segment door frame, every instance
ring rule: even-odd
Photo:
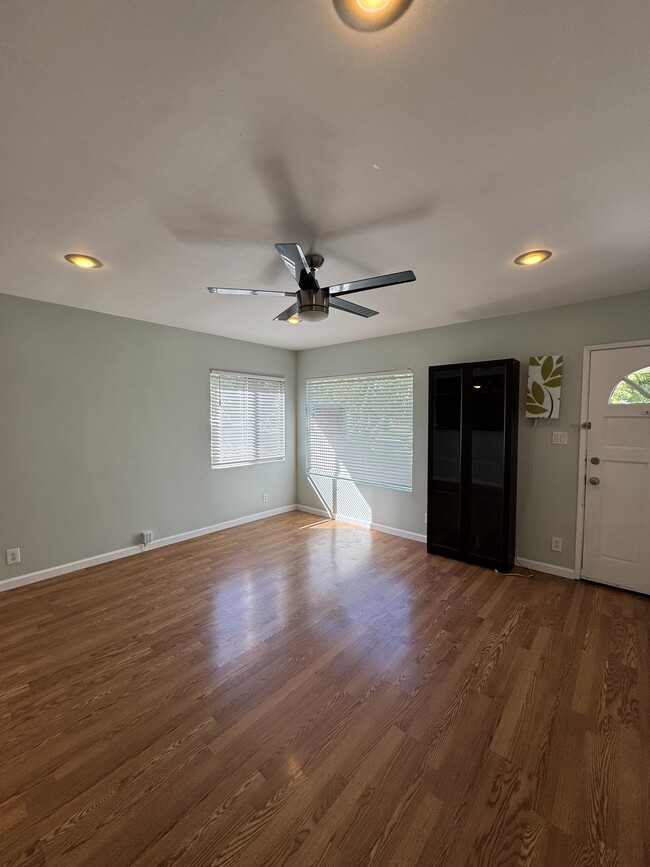
[[[583,578],[583,562],[585,519],[587,446],[588,430],[582,427],[588,420],[591,365],[591,353],[600,350],[619,349],[650,346],[650,338],[638,340],[584,346],[583,353],[582,383],[579,431],[580,435],[578,469],[578,487],[574,575],[578,578]]]

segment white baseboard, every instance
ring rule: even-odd
[[[575,569],[564,567],[520,557],[516,557],[516,562],[525,567],[533,570],[574,580],[576,579]]]
[[[146,546],[142,545],[135,545],[34,572],[0,580],[0,592],[35,583],[144,552],[202,536],[266,518],[296,510],[299,506],[290,505],[243,517],[202,528],[158,539]]]
[[[325,510],[301,505],[297,505],[296,509],[300,511],[351,524],[397,536],[420,542],[426,542],[426,535],[414,533],[413,532],[375,523],[360,522],[359,520],[340,514],[332,516]]]
[[[298,508],[293,503],[292,505],[281,507],[250,515],[213,525],[207,527],[194,530],[157,540],[146,546],[146,550],[150,550],[220,531],[278,515],[294,511]],[[140,546],[143,551],[145,546]]]
[[[360,522],[342,515],[332,516],[325,510],[301,505],[295,507],[300,511],[366,527],[382,532],[426,543],[426,534],[419,534],[380,524],[372,523],[368,524]],[[572,569],[538,561],[517,557],[517,563],[532,570],[570,579],[576,579],[575,571]]]
[[[370,529],[423,543],[426,543],[426,534],[419,534],[409,531],[376,523],[370,523]],[[346,520],[343,517],[342,520]]]
[[[326,517],[331,519],[329,513],[324,510],[306,506],[300,505],[296,505],[296,510],[310,514]]]
[[[1,580],[0,585],[0,592],[35,583],[90,567],[137,554],[143,550],[143,546],[137,545],[128,547],[49,568]]]
[[[297,510],[306,513],[359,525],[358,521],[342,515],[333,518],[327,511],[297,504],[292,504],[198,529],[185,532],[156,540],[147,546],[135,545],[34,572],[0,580],[0,592],[35,583],[137,554],[147,550],[152,550],[281,514]],[[575,571],[568,568],[517,557],[517,563],[534,570],[575,580]],[[375,523],[360,525],[370,529],[420,542],[426,543],[426,535]]]

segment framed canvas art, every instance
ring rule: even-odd
[[[530,356],[529,361],[528,385],[526,399],[526,418],[558,418],[560,410],[560,400],[563,370],[563,356],[546,355],[548,356]]]

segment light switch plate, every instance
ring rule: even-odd
[[[554,431],[552,433],[552,444],[561,444],[565,445],[568,444],[568,432]]]

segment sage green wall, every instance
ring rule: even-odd
[[[0,580],[137,544],[141,530],[152,530],[156,539],[295,503],[295,352],[0,294]],[[221,367],[229,370],[284,375],[287,381],[287,461],[212,471],[209,458],[209,369]],[[20,546],[22,563],[9,567],[4,564],[4,549]],[[263,492],[269,492],[269,504],[263,504]]]
[[[482,320],[299,352],[298,357],[298,420],[304,418],[304,380],[309,377],[412,368],[414,372],[414,465],[412,494],[359,485],[359,490],[371,508],[373,522],[417,533],[425,533],[427,450],[427,381],[429,365],[514,356],[521,361],[521,388],[522,406],[520,427],[517,554],[522,557],[571,569],[574,565],[577,495],[577,476],[583,347],[587,345],[648,338],[650,334],[650,291],[538,311]],[[565,368],[560,419],[539,421],[537,428],[522,416],[529,355],[564,354]],[[297,503],[317,508],[323,508],[305,474],[304,425],[298,424],[298,480]],[[551,445],[552,430],[568,431],[568,446]],[[551,536],[561,536],[564,541],[564,551],[557,555],[550,550]]]
[[[522,400],[525,388],[527,359],[530,354],[565,354],[565,377],[560,420],[533,423],[521,418],[518,550],[519,556],[572,569],[574,558],[580,394],[583,345],[647,338],[650,334],[650,291],[535,312],[483,320],[318,349],[294,352],[0,294],[0,551],[20,546],[23,562],[10,568],[0,561],[0,580],[133,545],[144,528],[160,538],[298,502],[318,509],[321,504],[304,473],[304,379],[312,376],[413,368],[415,372],[414,490],[412,495],[369,486],[358,487],[377,523],[423,534],[426,499],[427,369],[430,364],[512,356],[522,360]],[[211,367],[284,375],[287,380],[287,461],[213,472],[209,466],[208,372]],[[552,446],[551,430],[568,430],[569,446]],[[551,553],[550,537],[564,537],[564,553]],[[299,442],[295,461],[296,394]],[[261,501],[265,490],[270,494],[268,506]]]

